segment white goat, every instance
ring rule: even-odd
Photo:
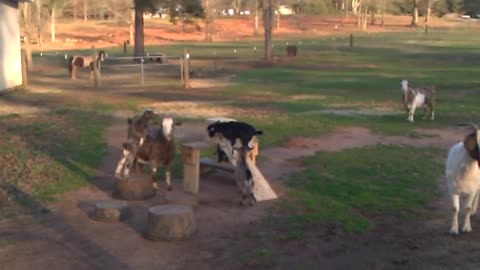
[[[407,120],[413,123],[414,119],[413,116],[417,107],[424,107],[426,112],[427,106],[430,110],[431,114],[431,120],[434,120],[435,99],[435,95],[436,91],[435,87],[433,86],[429,88],[408,88],[408,80],[401,80],[401,89],[403,96],[403,103],[408,115]]]
[[[464,204],[465,215],[462,232],[471,232],[470,216],[475,214],[477,210],[480,185],[480,170],[479,166],[480,158],[480,131],[476,125],[470,124],[470,126],[474,127],[475,131],[468,135],[463,142],[459,142],[450,148],[447,159],[445,173],[449,194],[453,205],[452,222],[450,232],[453,235],[458,235],[458,215],[460,208],[460,196],[465,196],[466,200]]]

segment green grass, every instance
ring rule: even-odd
[[[285,206],[292,211],[286,221],[293,228],[324,222],[340,224],[343,229],[350,233],[364,232],[376,224],[375,216],[385,214],[401,218],[421,213],[438,192],[437,187],[437,180],[442,173],[442,164],[436,157],[443,152],[429,148],[418,148],[399,146],[379,146],[366,147],[338,152],[319,151],[315,156],[305,159],[304,165],[308,168],[293,175],[290,179],[289,184],[292,189],[292,201]]]
[[[6,118],[0,119],[0,125],[3,131],[2,136],[3,145],[0,150],[0,156],[7,160],[8,166],[2,167],[1,172],[5,177],[4,181],[17,186],[34,195],[37,200],[55,200],[59,194],[77,189],[91,182],[97,168],[106,152],[106,145],[104,141],[103,134],[110,121],[108,116],[92,112],[85,112],[67,109],[57,109],[41,117],[31,118],[24,118],[20,116],[16,118]]]

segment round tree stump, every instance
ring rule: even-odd
[[[191,235],[195,231],[196,227],[192,208],[184,205],[163,205],[159,206],[151,207],[148,212],[147,229],[146,227],[145,238],[152,240],[176,240],[183,239]]]
[[[116,200],[111,200],[107,201],[99,202],[95,204],[95,213],[94,215],[96,220],[113,222],[114,221],[120,221],[126,218],[128,212],[127,203],[126,201]]]
[[[143,200],[154,196],[156,191],[153,187],[151,177],[150,175],[135,174],[131,174],[129,178],[119,178],[116,183],[114,192],[113,193],[113,197],[117,199],[130,200]]]

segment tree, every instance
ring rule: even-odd
[[[265,59],[268,60],[272,60],[273,56],[273,37],[272,39],[273,31],[273,17],[274,5],[273,0],[261,0],[262,2],[263,19],[264,29],[264,39],[265,55]]]
[[[142,0],[134,0],[135,20],[134,26],[135,32],[135,37],[134,56],[139,57],[139,56],[143,56],[145,55],[144,50],[144,20],[143,16],[144,10],[144,1]]]
[[[51,41],[54,42],[56,41],[55,30],[56,11],[64,6],[64,0],[48,0],[47,4],[46,2],[46,7],[48,11],[48,13],[50,17],[50,23],[51,37]]]
[[[412,0],[413,2],[412,19],[411,25],[414,27],[417,26],[418,22],[418,6],[419,0]]]

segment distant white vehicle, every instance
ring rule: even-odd
[[[294,13],[292,8],[291,8],[287,5],[279,5],[278,9],[275,12],[276,14],[280,13],[278,14],[285,15],[292,15]]]

